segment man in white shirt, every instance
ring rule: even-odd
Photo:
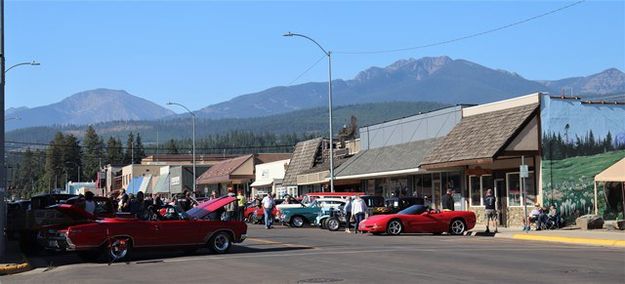
[[[352,202],[352,208],[351,212],[354,217],[355,221],[355,233],[359,233],[358,228],[360,222],[365,219],[365,214],[367,210],[367,207],[364,201],[358,194]]]
[[[264,220],[266,229],[271,229],[273,221],[273,218],[272,211],[275,204],[274,203],[273,197],[271,193],[268,193],[263,199],[261,203],[264,209]]]

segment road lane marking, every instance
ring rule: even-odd
[[[315,247],[305,245],[293,244],[280,242],[263,239],[255,238],[249,238],[246,240],[264,243],[268,244],[272,244],[285,246],[290,247],[313,248]]]

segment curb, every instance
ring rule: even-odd
[[[31,269],[31,265],[27,262],[23,262],[25,263],[14,264],[10,264],[0,265],[0,275],[5,275],[19,273],[27,271]]]
[[[553,242],[584,245],[601,246],[616,247],[625,248],[625,240],[614,240],[600,239],[578,238],[555,236],[529,235],[531,234],[515,234],[510,237],[513,239],[523,240],[538,241]]]

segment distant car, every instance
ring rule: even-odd
[[[246,223],[236,220],[222,221],[222,216],[225,210],[224,206],[232,202],[237,202],[236,197],[223,197],[204,202],[186,212],[180,212],[178,208],[170,205],[165,207],[165,214],[158,214],[159,209],[147,220],[141,220],[130,214],[121,214],[114,217],[96,221],[90,220],[82,224],[63,227],[47,231],[46,239],[48,247],[64,250],[77,251],[81,257],[89,260],[96,259],[103,254],[114,261],[126,258],[136,249],[149,248],[153,249],[168,248],[179,248],[189,252],[194,251],[201,247],[207,247],[215,253],[225,253],[230,249],[232,244],[241,242],[246,238],[247,228]],[[55,209],[76,217],[89,217],[88,213],[74,205],[60,204]]]
[[[280,209],[280,216],[279,221],[285,224],[288,224],[293,227],[299,228],[303,226],[307,223],[312,224],[314,223],[316,218],[322,210],[322,208],[327,208],[331,207],[336,208],[346,203],[346,200],[339,198],[321,198],[315,200],[311,203],[307,205],[303,205],[303,204],[296,208],[292,208]]]
[[[380,234],[385,233],[389,235],[398,235],[402,233],[430,233],[439,234],[447,232],[453,235],[461,235],[466,231],[471,229],[475,226],[476,218],[475,213],[468,211],[448,211],[430,210],[427,206],[421,205],[413,205],[395,214],[388,214],[371,216],[364,220],[359,225],[359,230],[375,234]]]
[[[396,213],[400,211],[413,205],[425,205],[424,199],[420,197],[394,197],[385,200],[385,204],[384,208],[379,211],[378,214],[389,214]]]

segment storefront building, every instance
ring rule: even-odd
[[[433,150],[437,145],[461,119],[461,111],[466,106],[461,105],[432,111],[378,124],[363,127],[359,129],[362,150],[339,167],[336,171],[336,180],[340,183],[360,183],[360,190],[369,195],[388,197],[417,196],[426,198],[434,208],[440,208],[442,196],[448,188],[455,191],[456,209],[464,209],[463,194],[466,190],[464,184],[463,167],[453,168],[442,171],[436,170],[425,170],[419,166],[425,156]]]
[[[289,163],[289,159],[261,164],[255,166],[255,181],[250,185],[252,189],[251,196],[263,196],[267,194],[276,194],[277,197],[281,197],[288,193],[287,188],[283,184],[284,177],[286,168]]]

